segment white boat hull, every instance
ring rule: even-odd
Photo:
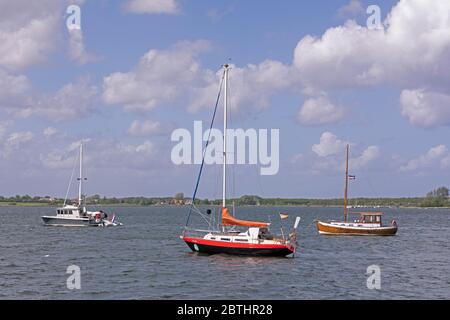
[[[52,216],[43,216],[42,218],[44,222],[45,225],[52,226],[76,227],[97,226],[101,225],[103,223],[96,223],[95,221],[91,220],[88,218],[67,218]]]

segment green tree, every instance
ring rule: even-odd
[[[177,193],[174,198],[177,200],[183,200],[184,198],[184,193]]]
[[[446,205],[448,205],[449,199],[448,201],[449,195],[449,189],[445,187],[440,187],[427,193],[426,197],[421,204],[422,207],[442,207]]]

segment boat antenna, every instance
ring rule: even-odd
[[[346,164],[345,183],[344,202],[344,222],[347,222],[347,218],[348,212],[347,206],[348,198],[347,200],[348,194],[348,171],[349,153],[349,146],[347,143],[346,150]]]

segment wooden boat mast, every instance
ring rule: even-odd
[[[80,147],[79,153],[80,151],[79,158],[80,162],[79,167],[79,186],[78,203],[80,207],[82,204],[82,191],[83,173],[83,167],[82,169],[83,163],[83,143],[81,140]]]
[[[344,202],[344,221],[347,222],[348,208],[347,209],[348,198],[347,200],[348,194],[348,171],[349,153],[349,146],[347,143],[346,150],[346,164],[345,183]]]

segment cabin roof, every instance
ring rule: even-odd
[[[59,210],[73,210],[80,209],[76,206],[71,205],[67,205],[62,207],[56,208]]]
[[[352,214],[356,214],[364,216],[380,216],[384,214],[383,212],[351,212]]]

